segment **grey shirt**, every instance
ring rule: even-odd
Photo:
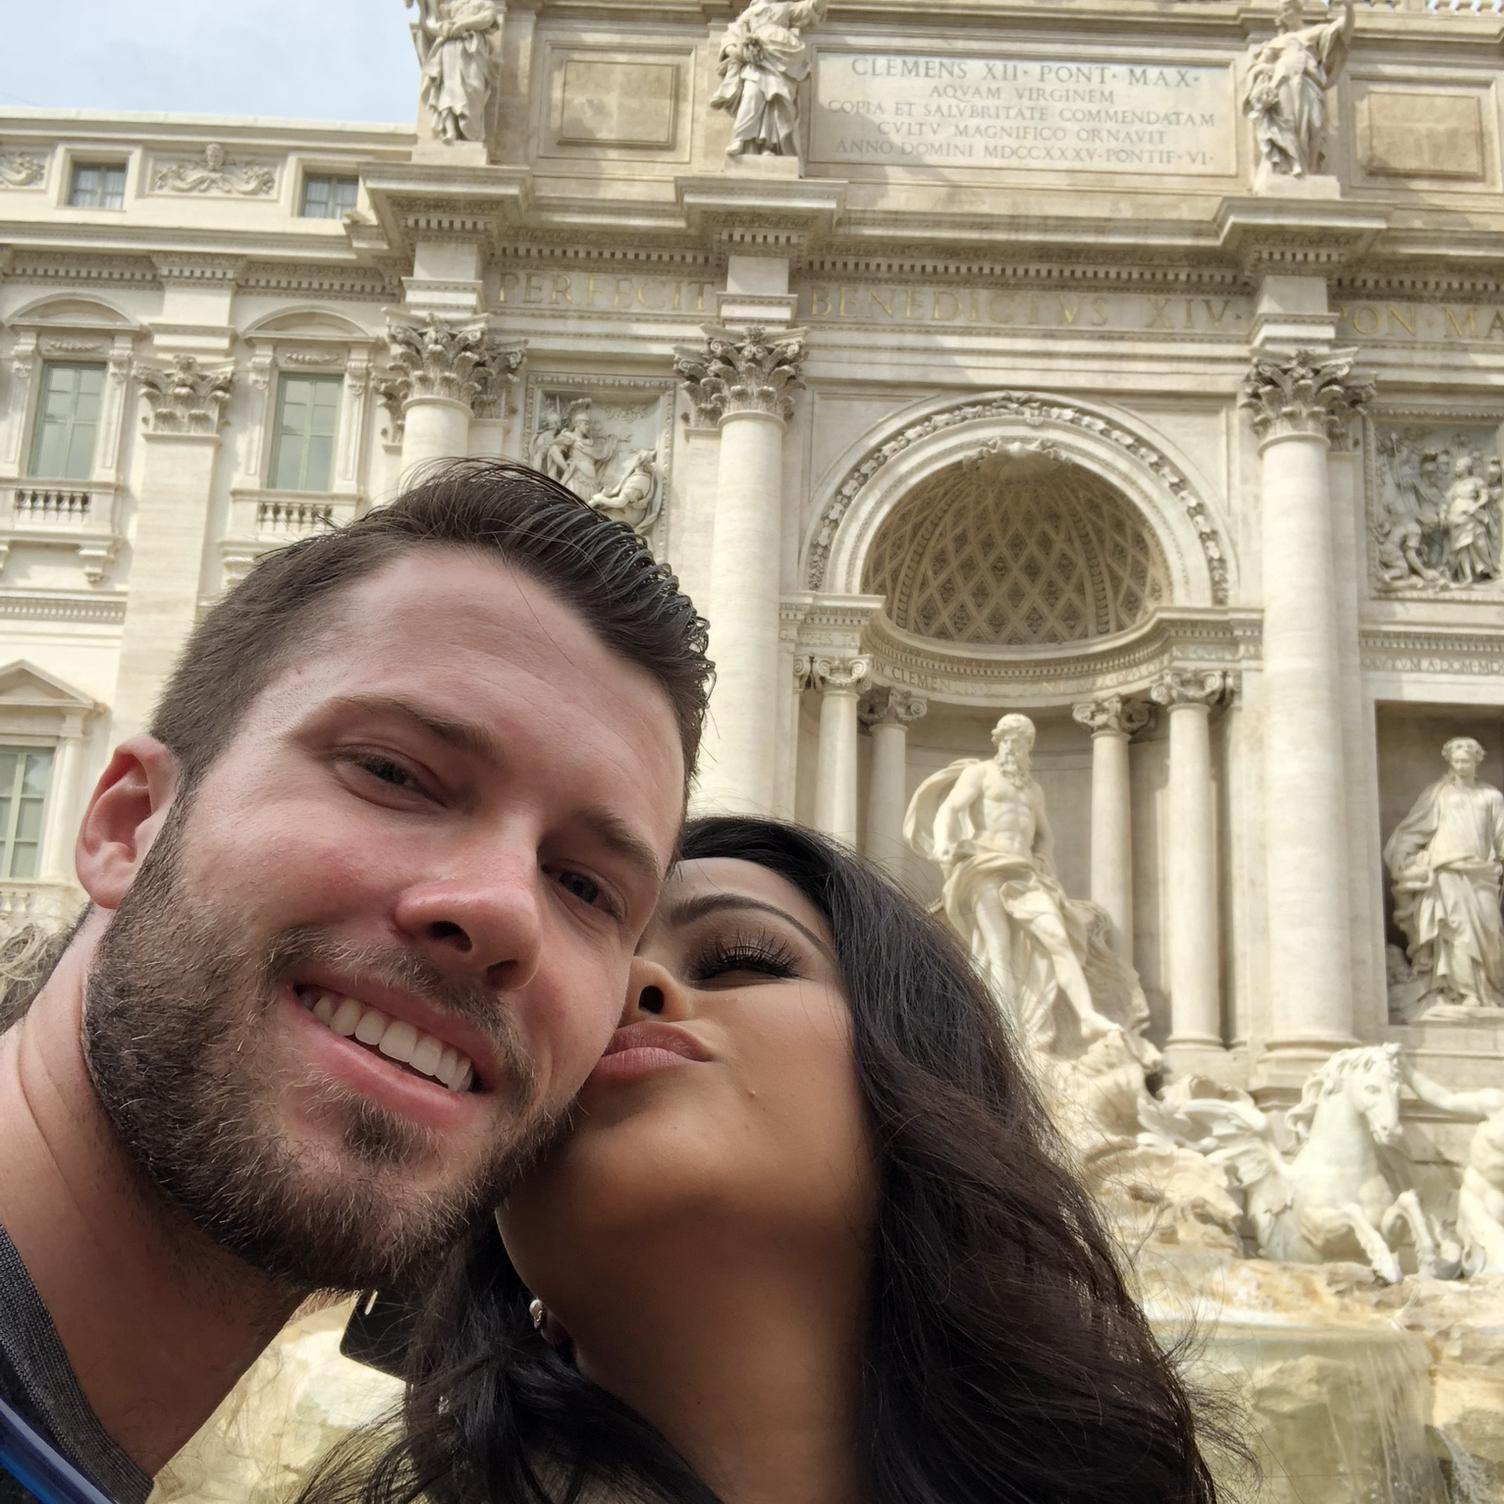
[[[0,1226],[0,1396],[118,1504],[144,1504],[153,1483],[106,1433],[78,1384],[55,1327],[19,1255],[5,1231]],[[33,1496],[0,1471],[0,1504],[31,1504]]]

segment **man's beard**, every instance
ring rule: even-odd
[[[257,945],[247,933],[242,905],[188,892],[181,878],[186,799],[180,797],[98,946],[86,993],[83,1047],[95,1089],[120,1141],[152,1186],[215,1242],[277,1282],[299,1289],[360,1289],[397,1283],[441,1253],[478,1217],[494,1207],[558,1130],[558,1121],[535,1104],[534,1072],[503,1003],[492,988],[455,981],[409,950],[350,946],[314,928],[288,929]],[[491,1089],[510,1097],[515,1117],[468,1181],[439,1190],[420,1190],[401,1179],[405,1162],[432,1166],[443,1148],[434,1135],[336,1082],[322,1081],[316,1094],[321,1115],[344,1126],[312,1155],[286,1137],[278,1122],[278,1090],[291,1083],[265,1079],[255,1046],[274,1018],[282,983],[309,962],[421,995],[480,1029],[499,1051],[504,1078]]]
[[[999,751],[997,759],[998,766],[1006,779],[1017,788],[1022,789],[1028,786],[1031,774],[1027,754],[1021,755],[1015,750],[1005,744]]]

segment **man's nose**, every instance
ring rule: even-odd
[[[667,967],[647,957],[638,956],[633,959],[629,972],[627,994],[618,1027],[622,1027],[648,1019],[679,1020],[692,1016],[694,1011],[692,993]]]
[[[477,864],[475,868],[409,887],[399,899],[395,916],[399,928],[425,957],[449,975],[479,981],[499,989],[513,990],[529,983],[537,972],[542,949],[541,875],[535,860]]]

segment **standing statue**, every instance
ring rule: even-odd
[[[1470,1275],[1504,1275],[1504,1089],[1492,1088],[1450,1090],[1407,1065],[1405,1078],[1420,1100],[1443,1112],[1479,1123],[1470,1145],[1458,1197],[1457,1226],[1464,1272]]]
[[[721,82],[710,101],[712,107],[734,112],[732,136],[726,155],[760,154],[796,157],[797,88],[811,70],[801,31],[822,21],[829,0],[752,0],[728,28],[717,62]]]
[[[495,76],[494,45],[501,27],[500,5],[494,0],[404,0],[408,6],[417,5],[418,15],[410,24],[421,67],[421,99],[429,111],[434,131],[446,142],[468,141],[485,142],[488,132],[488,113]]]
[[[1450,771],[1426,789],[1383,847],[1383,861],[1393,881],[1396,926],[1404,933],[1416,989],[1416,1007],[1504,1008],[1504,919],[1501,915],[1501,893],[1504,889],[1504,794],[1476,777],[1485,749],[1470,737],[1449,739],[1441,751]]]
[[[1498,543],[1493,525],[1494,504],[1487,483],[1475,474],[1476,462],[1471,454],[1464,453],[1455,459],[1453,479],[1447,491],[1445,513],[1448,551],[1454,563],[1457,583],[1464,585],[1495,577],[1499,571]]]
[[[1166,1106],[1159,1116],[1177,1140],[1205,1153],[1212,1163],[1224,1167],[1247,1196],[1247,1213],[1259,1257],[1300,1264],[1360,1256],[1386,1283],[1398,1282],[1402,1272],[1394,1244],[1401,1229],[1407,1229],[1422,1275],[1453,1278],[1459,1271],[1459,1253],[1424,1212],[1411,1182],[1412,1170],[1400,1153],[1402,1064],[1398,1044],[1351,1048],[1332,1055],[1303,1085],[1300,1101],[1285,1113],[1286,1134],[1249,1099],[1199,1098]]]
[[[1039,1051],[1059,1053],[1066,1050],[1058,1004],[1063,1004],[1081,1046],[1116,1030],[1139,1033],[1148,1014],[1135,975],[1112,952],[1095,906],[1069,901],[1056,876],[1044,796],[1029,767],[1036,728],[1026,716],[1012,713],[999,719],[992,734],[995,757],[958,760],[920,785],[905,816],[904,837],[914,851],[939,863],[945,876],[941,904],[950,923],[965,940],[1000,1004],[1014,1016],[1026,1041]],[[1088,971],[1101,983],[1095,995],[1118,1016],[1108,1016],[1096,1002]]]
[[[1249,66],[1243,107],[1252,120],[1260,159],[1273,173],[1298,177],[1319,173],[1324,165],[1328,115],[1325,95],[1345,61],[1355,25],[1354,0],[1344,0],[1342,17],[1306,25],[1301,0],[1280,0],[1277,35],[1255,48]]]

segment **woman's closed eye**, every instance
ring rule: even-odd
[[[748,974],[761,977],[785,979],[801,975],[798,956],[786,942],[771,932],[760,932],[717,937],[695,953],[688,966],[688,978],[697,985],[731,976]]]

